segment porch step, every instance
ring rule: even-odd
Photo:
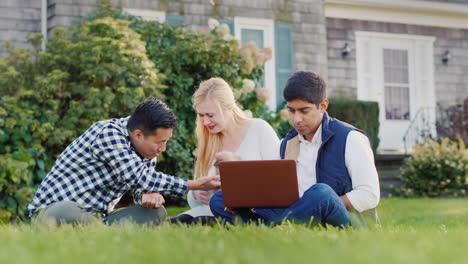
[[[388,197],[390,193],[392,187],[401,185],[402,183],[400,179],[400,168],[403,164],[404,159],[410,156],[405,154],[399,153],[393,154],[377,154],[375,158],[375,162],[377,170],[379,175],[379,179],[381,192],[381,197]]]

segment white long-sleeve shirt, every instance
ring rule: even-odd
[[[378,176],[374,161],[373,153],[368,139],[365,135],[357,131],[351,131],[348,135],[346,142],[345,157],[345,161],[352,183],[352,190],[346,194],[352,205],[358,212],[361,212],[376,207],[380,198],[380,192]],[[303,136],[299,136],[300,143],[299,152],[297,160],[297,168],[299,191],[300,197],[308,189],[317,182],[316,175],[316,163],[320,146],[322,142],[322,130],[320,126],[311,141],[307,141]]]

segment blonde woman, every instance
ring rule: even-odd
[[[196,133],[198,144],[197,158],[195,163],[194,174],[195,179],[208,175],[216,175],[216,170],[214,166],[215,154],[219,152],[231,152],[238,156],[241,160],[261,160],[274,159],[278,157],[278,153],[279,140],[274,130],[268,123],[263,120],[254,118],[247,118],[235,102],[233,91],[226,81],[220,78],[212,78],[201,83],[198,88],[193,97],[193,103],[197,114],[196,127]],[[189,224],[196,222],[204,223],[211,220],[213,216],[208,205],[214,191],[194,191],[188,193],[188,202],[191,209],[172,219],[171,222],[181,222]]]

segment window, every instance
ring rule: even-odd
[[[260,49],[267,47],[272,49],[274,55],[275,50],[274,35],[274,25],[273,20],[267,19],[246,18],[240,17],[235,17],[234,22],[234,35],[240,42],[242,46],[251,41],[255,41]],[[275,56],[272,56],[272,60],[265,62],[264,76],[258,85],[267,88],[270,92],[270,96],[267,104],[272,110],[276,110],[277,105],[275,61]]]
[[[265,48],[264,45],[264,35],[262,30],[252,29],[245,29],[241,30],[241,46],[243,46],[252,41],[256,43],[257,43],[258,48],[261,49]],[[257,87],[265,87],[265,76],[262,76],[262,78],[257,85]]]
[[[246,18],[241,18],[237,17],[234,22],[228,19],[218,19],[219,22],[226,24],[230,27],[231,33],[244,45],[250,41],[255,41],[259,48],[263,48],[268,47],[272,49],[272,53],[273,59],[268,62],[265,66],[265,74],[257,86],[260,87],[267,87],[270,91],[270,99],[268,102],[270,109],[275,110],[283,105],[284,101],[283,96],[283,90],[287,80],[291,76],[294,71],[294,56],[292,35],[293,29],[291,24],[273,24],[273,20]],[[274,45],[272,44],[274,39]]]
[[[185,24],[185,20],[184,16],[172,15],[167,15],[166,18],[166,22],[171,25],[181,25]]]
[[[387,49],[383,49],[384,84],[385,116],[387,120],[409,120],[410,114],[410,108],[409,104],[410,100],[409,89],[408,56],[408,50]]]

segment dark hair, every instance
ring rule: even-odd
[[[313,72],[307,71],[298,71],[293,74],[287,81],[283,94],[284,97],[287,102],[297,99],[301,99],[309,102],[319,106],[320,102],[326,99],[326,84],[322,77],[317,74]]]
[[[130,117],[128,121],[128,130],[133,131],[137,129],[141,130],[145,136],[151,135],[155,135],[157,128],[170,128],[174,129],[177,125],[177,118],[169,107],[163,102],[159,100],[153,98],[149,98],[136,107],[133,113]]]

